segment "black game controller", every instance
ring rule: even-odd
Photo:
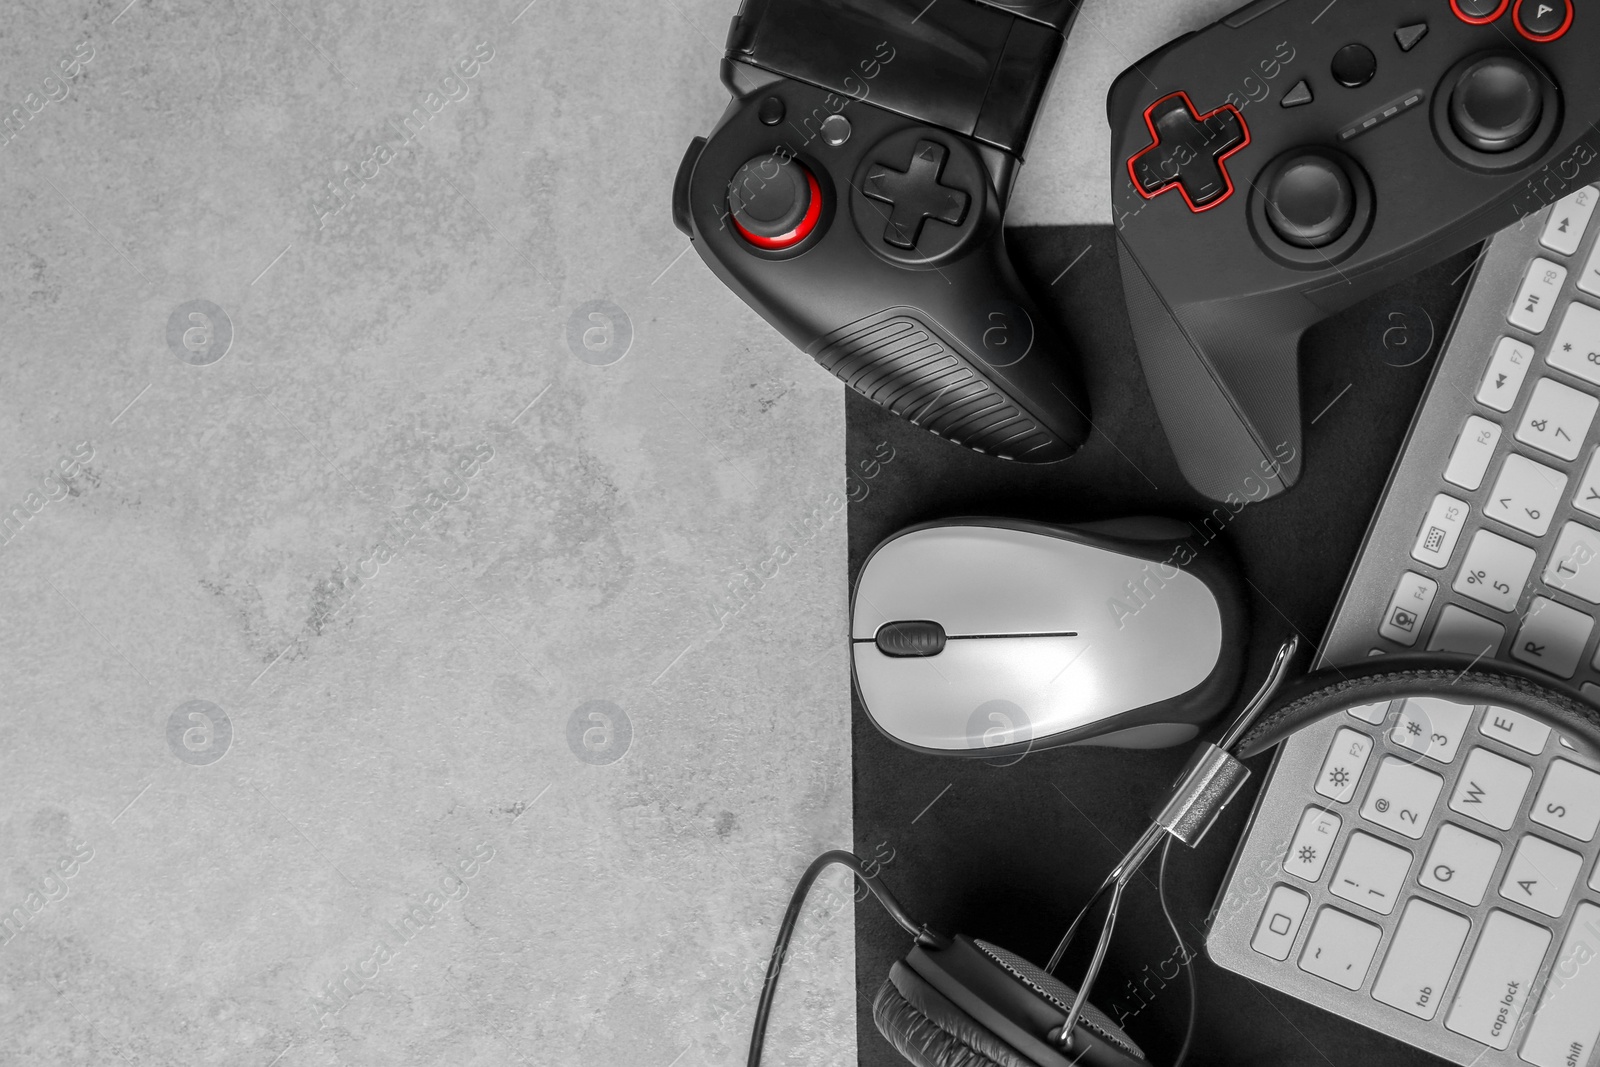
[[[1600,50],[1600,10],[1573,15],[1573,0],[1261,0],[1146,57],[1119,77],[1107,100],[1113,140],[1112,187],[1126,297],[1147,381],[1180,467],[1193,486],[1215,500],[1257,495],[1244,487],[1266,483],[1270,496],[1294,485],[1301,471],[1301,414],[1296,350],[1303,330],[1333,313],[1478,242],[1592,180],[1600,169],[1600,88],[1594,75]]]
[[[731,26],[720,76],[734,97],[710,138],[695,138],[681,164],[673,193],[674,218],[718,276],[778,330],[859,393],[913,423],[980,452],[1027,462],[1053,462],[1073,454],[1088,433],[1088,415],[1075,362],[1021,284],[1005,251],[1001,222],[1022,152],[1077,5],[1075,0],[1007,4],[952,0],[747,0]]]

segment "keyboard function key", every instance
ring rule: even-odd
[[[1424,1020],[1432,1019],[1437,1011],[1443,990],[1453,970],[1470,926],[1466,918],[1418,898],[1409,900],[1372,989],[1374,998]]]
[[[1529,815],[1532,821],[1580,841],[1591,841],[1600,822],[1600,775],[1568,760],[1555,760],[1550,764]]]
[[[1489,706],[1479,724],[1479,732],[1486,736],[1496,738],[1531,755],[1537,755],[1542,752],[1550,731],[1550,727],[1530,717],[1509,709]]]
[[[1456,441],[1444,472],[1446,480],[1466,490],[1476,490],[1481,483],[1501,434],[1500,426],[1475,414],[1467,419]]]
[[[1540,838],[1528,835],[1519,840],[1499,889],[1500,896],[1557,919],[1563,914],[1582,865],[1582,858],[1578,853],[1562,848]]]
[[[1373,738],[1365,732],[1342,727],[1336,733],[1318,776],[1315,788],[1319,794],[1341,803],[1348,802],[1352,797],[1373,748]]]
[[[1381,914],[1389,914],[1393,909],[1410,868],[1412,852],[1368,834],[1357,831],[1352,833],[1330,884],[1330,890],[1333,894]]]
[[[1499,339],[1477,393],[1477,401],[1498,412],[1509,412],[1515,404],[1528,369],[1533,362],[1534,350],[1530,345],[1511,337],[1507,336]]]
[[[1574,507],[1591,515],[1600,517],[1600,449],[1594,449],[1591,453],[1583,474],[1574,491],[1572,502]]]
[[[1422,836],[1443,783],[1439,775],[1423,769],[1397,757],[1389,756],[1382,759],[1360,810],[1361,817],[1415,840]]]
[[[1501,844],[1448,823],[1441,826],[1435,836],[1433,844],[1418,874],[1418,883],[1470,906],[1476,906],[1482,902],[1502,852]]]
[[[1582,291],[1591,295],[1600,296],[1600,241],[1592,247],[1583,272],[1578,281],[1578,288]]]
[[[1600,603],[1600,533],[1575,522],[1568,522],[1563,525],[1543,573],[1544,583],[1593,603]]]
[[[1421,632],[1421,627],[1437,591],[1437,584],[1434,580],[1408,570],[1401,578],[1386,610],[1379,632],[1385,638],[1408,647],[1415,644]]]
[[[1542,378],[1536,384],[1515,435],[1517,440],[1565,460],[1576,458],[1590,427],[1600,400],[1549,378]]]
[[[1447,565],[1470,512],[1470,505],[1443,493],[1436,495],[1423,522],[1411,554],[1419,562],[1441,569]]]
[[[1540,239],[1545,247],[1563,256],[1569,256],[1577,251],[1595,208],[1597,193],[1595,187],[1584,187],[1558,201],[1548,218]]]
[[[1506,1050],[1528,997],[1532,983],[1552,936],[1549,929],[1496,909],[1489,914],[1477,941],[1445,1022],[1448,1029],[1495,1049]]]
[[[1255,951],[1279,961],[1286,960],[1309,905],[1309,897],[1304,893],[1286,885],[1278,885],[1273,890],[1264,908],[1251,944]]]
[[[1576,670],[1594,623],[1593,617],[1539,595],[1532,600],[1512,647],[1512,655],[1517,659],[1537,667],[1561,678],[1571,678]]]
[[[1483,748],[1474,748],[1469,753],[1449,802],[1449,809],[1501,830],[1507,830],[1512,826],[1532,776],[1531,768]]]
[[[1508,322],[1531,333],[1543,332],[1566,278],[1567,269],[1559,264],[1543,258],[1536,258],[1530,264],[1517,292],[1516,298],[1508,315]]]
[[[1397,745],[1415,751],[1441,763],[1453,763],[1460,740],[1467,730],[1473,706],[1430,697],[1405,699],[1389,738]]]
[[[1391,701],[1382,701],[1374,703],[1355,706],[1348,709],[1347,714],[1363,721],[1376,725],[1382,724],[1386,717]]]
[[[1299,960],[1301,969],[1352,990],[1360,988],[1382,933],[1380,927],[1350,915],[1336,908],[1324,907],[1317,915]]]
[[[1480,530],[1475,533],[1452,588],[1456,591],[1499,610],[1508,612],[1514,610],[1537,554],[1534,550],[1487,530]]]
[[[1427,651],[1442,651],[1462,653],[1477,656],[1492,656],[1504,637],[1505,626],[1450,603],[1442,609],[1427,645]]]
[[[1600,1002],[1600,962],[1596,961],[1595,931],[1600,929],[1600,907],[1583,901],[1577,907],[1520,1050],[1521,1059],[1540,1067],[1571,1067],[1589,1062],[1600,1030],[1600,1012],[1594,1009]]]
[[[1547,531],[1554,513],[1564,495],[1567,483],[1566,475],[1555,469],[1514,453],[1507,455],[1484,508],[1485,515],[1535,536],[1543,536]]]
[[[1578,302],[1568,304],[1546,360],[1550,365],[1594,384],[1600,384],[1600,310]]]
[[[1283,864],[1284,871],[1312,882],[1319,880],[1342,823],[1340,816],[1326,809],[1313,807],[1304,812]]]

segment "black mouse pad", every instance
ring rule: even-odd
[[[1096,431],[1078,456],[1039,468],[983,457],[926,434],[847,392],[850,577],[877,543],[908,524],[962,515],[994,515],[1067,523],[1138,514],[1170,515],[1222,534],[1240,559],[1253,594],[1253,629],[1245,686],[1253,689],[1281,640],[1295,631],[1310,645],[1319,643],[1466,285],[1476,248],[1314,327],[1301,348],[1306,457],[1302,481],[1286,495],[1238,510],[1208,502],[1185,486],[1161,429],[1137,362],[1118,276],[1113,229],[1096,226],[1021,229],[1007,235],[1020,271],[1064,328],[1084,367]],[[855,849],[881,864],[885,880],[919,922],[989,940],[1043,965],[1080,904],[1147,824],[1147,812],[1179,771],[1191,746],[1155,751],[1074,748],[1032,753],[1013,765],[913,754],[880,735],[856,701],[853,720]],[[1203,925],[1271,756],[1263,756],[1249,784],[1197,850],[1173,848],[1167,894],[1200,980],[1200,1011],[1190,1064],[1332,1065],[1437,1063],[1436,1058],[1213,966],[1203,955]],[[1153,858],[1125,897],[1121,925],[1092,998],[1141,1045],[1154,1066],[1172,1062],[1189,1016],[1182,954],[1161,915]],[[897,1067],[905,1062],[875,1031],[871,1001],[910,940],[869,897],[856,908],[859,1062],[866,1067]],[[1069,960],[1058,976],[1074,986],[1080,962]]]

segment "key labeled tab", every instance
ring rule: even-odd
[[[1594,384],[1600,384],[1600,310],[1574,301],[1567,307],[1547,358],[1548,364]]]
[[[1352,833],[1330,884],[1330,890],[1333,894],[1381,914],[1389,914],[1393,909],[1410,867],[1412,852],[1368,834],[1357,831]]]
[[[1517,440],[1565,460],[1572,460],[1576,457],[1588,432],[1600,400],[1549,378],[1542,378],[1535,384],[1532,395],[1515,434]]]
[[[1555,469],[1517,454],[1508,454],[1483,509],[1488,516],[1535,536],[1543,536],[1548,530],[1556,508],[1565,492],[1567,481],[1566,475]]]
[[[1275,960],[1285,960],[1288,956],[1309,904],[1309,897],[1304,893],[1289,886],[1279,885],[1274,888],[1264,908],[1251,944],[1254,950]]]
[[[1600,820],[1600,775],[1568,760],[1556,760],[1550,764],[1529,815],[1531,820],[1579,841],[1592,840]]]
[[[1518,918],[1504,911],[1495,910],[1488,915],[1445,1022],[1448,1029],[1498,1050],[1506,1049],[1527,1001],[1531,985],[1551,939],[1549,929]]]
[[[1382,933],[1379,927],[1332,907],[1325,907],[1319,911],[1299,960],[1301,969],[1352,990],[1360,988]]]
[[[1533,549],[1486,530],[1480,530],[1475,533],[1452,588],[1456,591],[1497,609],[1508,612],[1514,610],[1536,556]]]
[[[1509,336],[1503,336],[1498,341],[1477,393],[1477,401],[1498,412],[1509,412],[1515,404],[1528,369],[1533,360],[1534,350],[1530,345]]]
[[[1336,734],[1323,763],[1315,788],[1318,793],[1338,802],[1348,802],[1353,795],[1373,747],[1373,738],[1364,732],[1342,727]]]
[[[1507,319],[1511,324],[1532,333],[1539,333],[1545,328],[1568,272],[1564,266],[1544,258],[1536,258],[1531,263],[1522,281]]]
[[[1499,843],[1448,823],[1441,826],[1418,874],[1418,883],[1470,906],[1476,906],[1481,903],[1490,883],[1502,851]]]
[[[1540,838],[1528,835],[1519,840],[1499,889],[1502,897],[1552,917],[1559,917],[1563,914],[1582,865],[1582,858],[1579,854],[1555,845]]]
[[[1600,1033],[1600,964],[1600,907],[1588,902],[1579,903],[1545,985],[1519,1054],[1522,1059],[1539,1067],[1571,1067],[1588,1063]]]
[[[1470,926],[1466,918],[1423,900],[1414,898],[1408,902],[1372,989],[1373,998],[1425,1020],[1433,1018]]]
[[[1421,626],[1437,591],[1437,582],[1409,570],[1401,577],[1378,630],[1382,636],[1408,647],[1415,644],[1421,632]]]
[[[1566,196],[1555,204],[1548,218],[1540,239],[1545,247],[1563,256],[1570,256],[1577,250],[1594,211],[1597,195],[1595,188],[1586,186]]]
[[[1382,758],[1360,811],[1363,818],[1414,839],[1421,838],[1443,783],[1442,776],[1392,756]]]
[[[1467,760],[1453,790],[1449,805],[1450,809],[1498,829],[1507,830],[1513,823],[1532,776],[1531,768],[1482,748],[1474,748],[1468,754]]]
[[[1341,817],[1328,809],[1312,807],[1304,812],[1283,863],[1283,870],[1313,883],[1319,879],[1342,824]]]
[[[1444,473],[1445,480],[1468,490],[1476,490],[1481,483],[1501,434],[1501,426],[1475,415],[1467,419],[1456,441]]]
[[[1600,603],[1600,533],[1575,522],[1564,523],[1543,573],[1545,583],[1592,603]]]
[[[1443,651],[1492,657],[1504,637],[1505,626],[1450,603],[1443,608],[1427,645],[1427,651]]]
[[[1430,697],[1405,699],[1390,736],[1394,743],[1442,763],[1449,763],[1454,760],[1460,740],[1466,732],[1472,711],[1472,706]]]

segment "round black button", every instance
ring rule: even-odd
[[[771,126],[776,125],[782,121],[785,115],[785,107],[782,99],[776,96],[767,96],[758,107],[758,118],[763,124]]]
[[[1560,36],[1570,24],[1572,11],[1569,0],[1520,0],[1515,11],[1516,24],[1523,35],[1537,41],[1548,41]]]
[[[1538,73],[1516,56],[1499,55],[1485,58],[1472,64],[1461,73],[1452,92],[1449,108],[1450,122],[1456,134],[1469,146],[1482,152],[1497,153],[1512,150],[1527,141],[1538,125],[1543,110],[1542,91]]]
[[[1491,21],[1503,11],[1507,0],[1452,0],[1452,5],[1459,16],[1467,20]]]
[[[1290,159],[1276,171],[1266,195],[1267,217],[1274,231],[1286,242],[1302,248],[1318,248],[1334,242],[1348,229],[1355,214],[1355,195],[1350,179],[1339,164],[1325,155],[1308,152]]]
[[[1356,88],[1364,85],[1372,79],[1377,70],[1377,59],[1371,49],[1362,44],[1354,43],[1340,48],[1335,54],[1331,64],[1331,72],[1336,81],[1347,87]]]
[[[729,183],[727,198],[734,222],[743,236],[758,247],[773,249],[789,247],[804,238],[814,226],[817,214],[813,209],[815,181],[803,165],[791,158],[781,158],[774,153],[751,158],[738,169]]]

